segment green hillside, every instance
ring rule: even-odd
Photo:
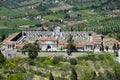
[[[4,0],[0,2],[0,29],[2,29],[5,27],[12,28],[16,27],[17,28],[22,25],[28,25],[36,27],[46,27],[46,26],[51,30],[52,27],[53,29],[53,26],[59,26],[63,29],[61,30],[75,30],[80,31],[84,30],[88,31],[94,31],[98,33],[103,33],[101,34],[107,35],[110,33],[119,33],[120,27],[120,1],[118,0]],[[39,20],[35,18],[38,16],[40,16]],[[37,25],[42,25],[40,26],[35,26]],[[119,37],[116,38],[119,39]]]
[[[51,77],[50,73],[52,73],[52,78],[53,76],[54,80],[75,80],[75,78],[77,78],[76,80],[118,80],[120,79],[119,74],[120,76],[120,67],[119,63],[115,61],[115,55],[111,53],[107,53],[105,54],[93,54],[81,55],[80,57],[74,58],[70,58],[68,57],[66,58],[62,56],[56,57],[50,56],[52,57],[38,57],[34,59],[25,58],[21,59],[16,58],[14,59],[9,59],[5,60],[4,64],[0,65],[0,79],[7,80],[51,80],[50,77]],[[76,73],[76,76],[71,76],[74,75],[75,75]],[[1,57],[0,60],[1,62]]]

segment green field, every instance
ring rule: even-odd
[[[12,20],[0,21],[0,26],[8,26],[10,28],[15,27],[13,28],[17,27],[16,28],[19,26],[24,25],[34,25],[40,23],[40,21],[39,20],[35,20],[25,19],[10,19]]]
[[[49,0],[50,1],[46,0],[47,1],[38,0],[34,2],[34,0],[29,1],[15,0],[9,0],[2,3],[0,3],[0,27],[1,25],[0,29],[7,28],[18,28],[18,26],[27,25],[32,25],[41,24],[41,27],[46,27],[51,28],[54,26],[58,26],[62,27],[62,30],[68,31],[72,29],[72,30],[77,31],[94,31],[94,32],[102,34],[106,36],[106,35],[108,36],[109,34],[114,35],[115,35],[115,38],[120,40],[119,36],[117,36],[117,38],[115,33],[119,33],[120,27],[120,5],[117,3],[120,3],[120,1],[116,0],[112,1],[114,0],[64,0],[66,1],[57,0],[59,1]],[[39,20],[35,20],[35,18],[38,14],[39,15],[43,18]],[[34,8],[33,9],[27,8],[33,6]],[[58,21],[60,20],[64,21],[61,23]],[[1,18],[4,17],[8,17],[4,19]],[[36,3],[37,2],[39,3]]]
[[[14,29],[0,29],[0,36],[3,34],[7,35],[6,36],[12,33],[16,32],[20,32],[22,30]]]

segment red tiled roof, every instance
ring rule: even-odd
[[[84,45],[82,44],[75,44],[76,47],[82,47]]]
[[[116,39],[112,38],[105,38],[104,37],[103,42],[107,42],[111,41],[118,42]]]
[[[40,40],[52,41],[58,40],[55,38],[43,38]]]
[[[118,42],[118,45],[120,45],[120,42]]]
[[[42,44],[42,42],[38,41],[37,44]]]
[[[67,45],[69,44],[64,44],[65,47],[69,46]]]
[[[80,43],[76,44],[73,45],[77,47],[82,47],[84,45]],[[67,45],[69,44],[64,44],[65,47],[69,46]]]
[[[3,44],[7,44],[5,43],[11,42],[12,39],[20,33],[18,32],[16,33],[14,33],[8,36],[2,43]]]
[[[59,45],[64,45],[64,42],[58,42]]]
[[[16,43],[16,46],[22,47],[26,44],[23,43]]]
[[[96,43],[100,42],[100,40],[98,40],[97,41],[96,36],[98,34],[94,33],[94,37],[93,42]]]

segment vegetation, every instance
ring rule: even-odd
[[[4,56],[1,52],[0,50],[0,65],[1,65],[5,62],[6,58]]]
[[[51,72],[50,73],[49,80],[54,80],[54,78]]]
[[[0,41],[3,41],[6,37],[12,33],[16,32],[20,32],[19,26],[29,25],[31,29],[31,26],[36,28],[41,27],[42,29],[47,26],[49,30],[53,30],[54,26],[61,26],[62,30],[67,31],[94,31],[94,32],[102,34],[107,37],[113,37],[119,40],[120,40],[120,32],[119,34],[120,28],[120,0],[1,0],[0,3],[0,35],[1,39]],[[57,57],[50,56],[48,57],[37,57],[37,53],[39,50],[37,43],[32,44],[26,44],[23,48],[23,53],[28,52],[30,58],[16,59],[18,58],[12,59],[8,59],[4,58],[3,54],[0,52],[0,79],[7,80],[31,80],[35,78],[36,80],[36,75],[39,79],[38,80],[50,79],[51,80],[69,80],[67,79],[76,80],[120,80],[120,65],[116,60],[115,54],[94,54],[90,52],[89,51],[87,55],[80,55],[82,56],[76,58],[64,57],[61,56]],[[76,51],[72,35],[69,35],[67,42],[67,52],[70,56],[72,52]],[[108,50],[109,46],[103,46],[103,43],[101,43],[100,51],[104,51],[105,48],[107,52]],[[118,45],[114,44],[113,48],[115,53],[119,48]],[[70,68],[74,66],[74,68]]]
[[[37,80],[42,79],[42,80],[46,79],[53,80],[61,80],[59,79],[65,80],[69,80],[67,79],[74,80],[107,80],[105,79],[114,80],[119,80],[120,70],[120,64],[116,61],[115,57],[116,58],[114,53],[101,54],[97,54],[89,53],[88,54],[79,56],[75,59],[77,62],[77,64],[76,65],[72,65],[70,61],[70,60],[74,59],[72,58],[60,56],[55,57],[57,60],[58,58],[59,63],[57,63],[53,64],[54,57],[53,56],[45,57],[37,57],[33,59],[28,58],[16,59],[18,58],[11,59],[7,59],[4,63],[0,68],[0,73],[1,71],[0,78],[0,79],[13,80],[24,80],[28,79],[31,80],[36,78]]]
[[[29,44],[24,45],[22,49],[23,52],[28,52],[29,58],[32,58],[30,59],[35,58],[38,56],[38,52],[39,48],[37,45],[38,44],[33,44],[29,43]]]
[[[72,52],[76,51],[76,47],[74,46],[74,42],[73,37],[74,36],[70,35],[68,37],[67,44],[68,42],[67,49],[67,54],[70,55],[71,55]]]
[[[77,78],[77,74],[74,68],[72,68],[71,72],[72,70],[71,79],[69,80],[79,80]]]
[[[3,33],[1,36],[1,41],[3,41],[6,37]]]
[[[70,59],[70,64],[72,65],[76,65],[77,64],[77,60],[73,58]]]
[[[120,40],[120,36],[119,32],[120,28],[120,12],[119,7],[120,7],[119,3],[120,1],[116,0],[103,0],[105,1],[99,0],[64,0],[66,1],[60,0],[56,0],[58,1],[53,0],[47,1],[49,0],[39,0],[35,1],[31,0],[27,1],[28,0],[6,0],[0,3],[1,6],[0,7],[0,29],[3,28],[18,28],[18,27],[23,25],[27,25],[35,27],[38,27],[37,25],[37,24],[41,24],[39,27],[46,27],[46,26],[50,29],[48,30],[52,30],[54,26],[61,26],[62,28],[62,30],[70,31],[72,27],[72,31],[93,31],[101,34],[102,33],[103,35],[113,37],[119,40]],[[41,16],[39,19],[35,19],[39,16]]]

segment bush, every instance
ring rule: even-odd
[[[76,65],[77,64],[77,60],[73,58],[70,59],[70,64],[72,65]]]
[[[49,80],[54,80],[54,78],[51,72],[50,73]]]
[[[17,74],[13,74],[9,76],[6,80],[24,80],[23,75],[22,73],[15,73]]]
[[[60,61],[58,57],[54,57],[52,61],[53,64],[58,64],[59,62]]]
[[[0,51],[0,64],[3,64],[4,63],[6,59],[2,53]]]
[[[72,73],[70,77],[71,77],[71,80],[79,80],[77,78],[77,74],[74,68],[73,67],[71,71]]]
[[[30,56],[28,57],[32,59],[37,57],[38,56],[38,52],[36,51],[29,51],[28,55]]]
[[[30,59],[28,62],[30,66],[31,65],[33,66],[37,63],[33,62],[35,61]]]
[[[46,58],[44,62],[45,64],[50,65],[52,64],[50,59],[48,59]]]

